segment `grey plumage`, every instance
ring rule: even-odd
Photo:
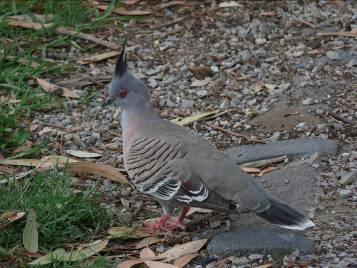
[[[156,115],[151,105],[149,95],[143,83],[135,78],[128,72],[124,48],[116,66],[114,78],[108,89],[109,96],[108,101],[123,107],[122,122],[124,149],[124,164],[133,185],[140,191],[150,195],[159,200],[165,212],[169,213],[172,207],[187,207],[194,206],[229,211],[231,207],[237,205],[256,213],[263,218],[286,228],[301,230],[314,225],[309,219],[285,205],[279,203],[270,197],[253,182],[251,178],[240,169],[232,160],[213,146],[206,140],[187,129],[174,124],[160,118]]]

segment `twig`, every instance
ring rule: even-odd
[[[131,215],[130,217],[130,221],[131,223],[133,219],[140,213],[144,206],[144,203],[141,201],[140,201],[138,206],[135,210]]]
[[[171,26],[171,25],[176,24],[183,21],[192,16],[191,14],[189,15],[185,15],[187,16],[180,17],[171,21],[164,23],[161,24],[156,26],[151,27],[151,29],[159,29],[159,28]]]
[[[354,125],[354,122],[339,115],[333,112],[329,111],[328,110],[328,115],[332,116],[333,117],[338,120],[351,125]]]
[[[204,123],[208,126],[215,129],[227,134],[230,135],[238,137],[243,138],[249,141],[251,140],[247,135],[234,132],[231,131],[223,128],[221,127],[219,127],[209,123]]]
[[[311,28],[315,29],[315,26],[311,23],[305,20],[297,18],[295,18],[295,21],[299,22]]]
[[[120,49],[120,46],[116,44],[97,38],[96,37],[92,35],[74,31],[68,29],[63,27],[58,27],[57,29],[56,27],[56,32],[67,35],[72,36],[78,37],[78,38],[90,41],[99,45],[101,45],[107,47],[111,49],[116,50]]]
[[[259,160],[251,162],[246,163],[240,166],[243,167],[254,167],[256,168],[266,166],[271,164],[278,163],[284,161],[287,157],[287,155],[282,155],[284,156],[280,156],[268,159]]]
[[[349,32],[320,32],[316,34],[319,36],[337,36],[352,37],[357,38],[357,31],[353,31]]]

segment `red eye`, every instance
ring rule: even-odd
[[[128,89],[124,88],[123,88],[119,90],[118,95],[119,97],[124,98],[129,93]]]

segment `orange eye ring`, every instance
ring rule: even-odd
[[[118,95],[119,97],[123,98],[127,96],[129,92],[129,90],[125,88],[123,88],[119,90]]]

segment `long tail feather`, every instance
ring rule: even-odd
[[[272,199],[270,199],[271,205],[268,209],[261,213],[257,213],[257,215],[266,220],[272,223],[287,229],[298,230],[305,230],[306,228],[313,227],[314,223],[309,219],[300,213],[291,208]]]

